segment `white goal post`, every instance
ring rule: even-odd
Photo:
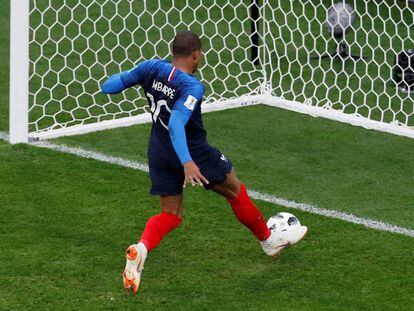
[[[149,122],[151,118],[140,90],[134,88],[115,96],[108,96],[100,93],[100,84],[110,75],[130,68],[139,61],[155,57],[169,58],[169,45],[177,31],[191,29],[202,37],[205,59],[198,75],[207,88],[202,110],[206,112],[259,104],[282,108],[377,130],[414,138],[414,96],[399,90],[393,76],[396,54],[414,47],[414,40],[410,31],[414,21],[414,6],[407,0],[384,1],[330,0],[194,0],[150,1],[128,0],[10,0],[10,143],[26,142],[30,139],[45,139]],[[353,19],[345,36],[340,39],[333,37],[326,26],[327,12],[337,1],[351,5]],[[363,58],[335,56],[335,53],[362,54]]]
[[[28,94],[29,90],[29,0],[11,1],[10,6],[10,93],[9,97],[10,102],[9,117],[9,141],[13,144],[15,143],[28,142],[28,128],[29,116],[28,112],[29,104],[28,102],[29,98]]]

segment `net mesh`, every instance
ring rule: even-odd
[[[410,29],[414,23],[414,7],[405,1],[393,1],[371,0],[367,1],[347,0],[346,3],[352,5],[355,19],[344,39],[349,54],[360,55],[365,58],[344,58],[333,57],[319,58],[323,55],[334,54],[339,42],[328,31],[326,24],[329,10],[333,4],[342,1],[317,1],[303,0],[297,1],[269,0],[264,10],[266,27],[265,38],[267,52],[266,73],[275,95],[283,98],[329,109],[333,108],[344,112],[354,114],[382,122],[414,126],[413,96],[399,90],[392,78],[396,54],[414,47],[414,41],[410,33]]]
[[[203,65],[197,74],[206,86],[206,102],[235,98],[254,91],[263,80],[261,70],[255,67],[250,60],[249,52],[250,42],[249,1],[217,1],[211,0],[183,1],[99,0],[57,0],[51,1],[33,0],[31,4],[30,19],[30,94],[29,131],[35,132],[134,116],[146,111],[144,98],[137,88],[129,89],[121,94],[110,97],[100,93],[100,84],[110,75],[129,69],[142,60],[153,58],[169,58],[169,45],[177,31],[190,29],[199,34],[203,42],[204,58]]]
[[[100,93],[100,85],[109,75],[129,69],[140,61],[156,57],[169,59],[169,45],[177,31],[189,29],[201,35],[205,59],[197,75],[206,86],[205,102],[236,98],[246,94],[255,94],[265,89],[275,96],[309,105],[324,107],[362,116],[373,120],[410,126],[414,126],[413,97],[398,90],[392,79],[392,71],[397,53],[414,47],[410,29],[414,23],[413,6],[406,1],[394,1],[370,0],[366,1],[346,0],[355,9],[355,22],[345,37],[348,52],[365,56],[361,59],[317,58],[325,53],[334,51],[338,43],[327,31],[325,24],[328,9],[337,1],[295,0],[260,0],[260,64],[255,67],[250,58],[251,39],[250,0],[185,0],[163,1],[119,0],[56,0],[52,1],[32,0],[30,11],[30,29],[29,132],[38,132],[139,115],[147,110],[145,100],[138,88],[132,88],[118,95],[108,96]]]

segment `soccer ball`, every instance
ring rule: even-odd
[[[327,27],[329,33],[336,37],[340,38],[344,37],[345,33],[348,31],[355,20],[355,12],[351,4],[344,3],[340,2],[335,4],[329,8],[327,15],[326,27]]]
[[[300,222],[298,218],[292,214],[285,212],[281,212],[271,217],[270,217],[267,223],[268,228],[272,231],[279,232],[285,231],[290,227],[292,227],[301,226]]]

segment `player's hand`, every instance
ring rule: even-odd
[[[201,186],[204,184],[209,184],[209,182],[201,173],[199,169],[196,164],[193,161],[189,161],[183,164],[185,177],[185,178],[183,186],[184,189],[189,181],[194,187],[197,184]]]

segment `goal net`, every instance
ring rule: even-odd
[[[109,75],[129,69],[142,60],[158,57],[169,58],[170,43],[177,31],[190,29],[201,36],[205,58],[198,74],[206,89],[203,107],[206,111],[238,107],[251,104],[265,104],[412,137],[414,132],[410,127],[414,125],[413,97],[398,90],[392,76],[396,54],[414,46],[409,30],[414,21],[413,7],[406,1],[388,1],[374,0],[366,1],[346,0],[354,7],[355,20],[343,41],[349,53],[362,54],[365,58],[358,59],[334,57],[318,58],[337,49],[338,42],[328,33],[325,24],[328,10],[335,1],[297,0],[194,0],[152,1],[130,0],[20,0],[11,2],[28,3],[29,31],[28,122],[28,136],[36,138],[49,138],[150,121],[149,110],[139,88],[133,88],[117,95],[109,96],[101,93],[100,86]],[[251,51],[258,47],[257,59],[252,59]],[[259,13],[257,17],[252,15],[256,7]],[[11,113],[15,104],[11,98]],[[12,4],[11,24],[14,17]],[[20,14],[24,11],[19,4]]]

